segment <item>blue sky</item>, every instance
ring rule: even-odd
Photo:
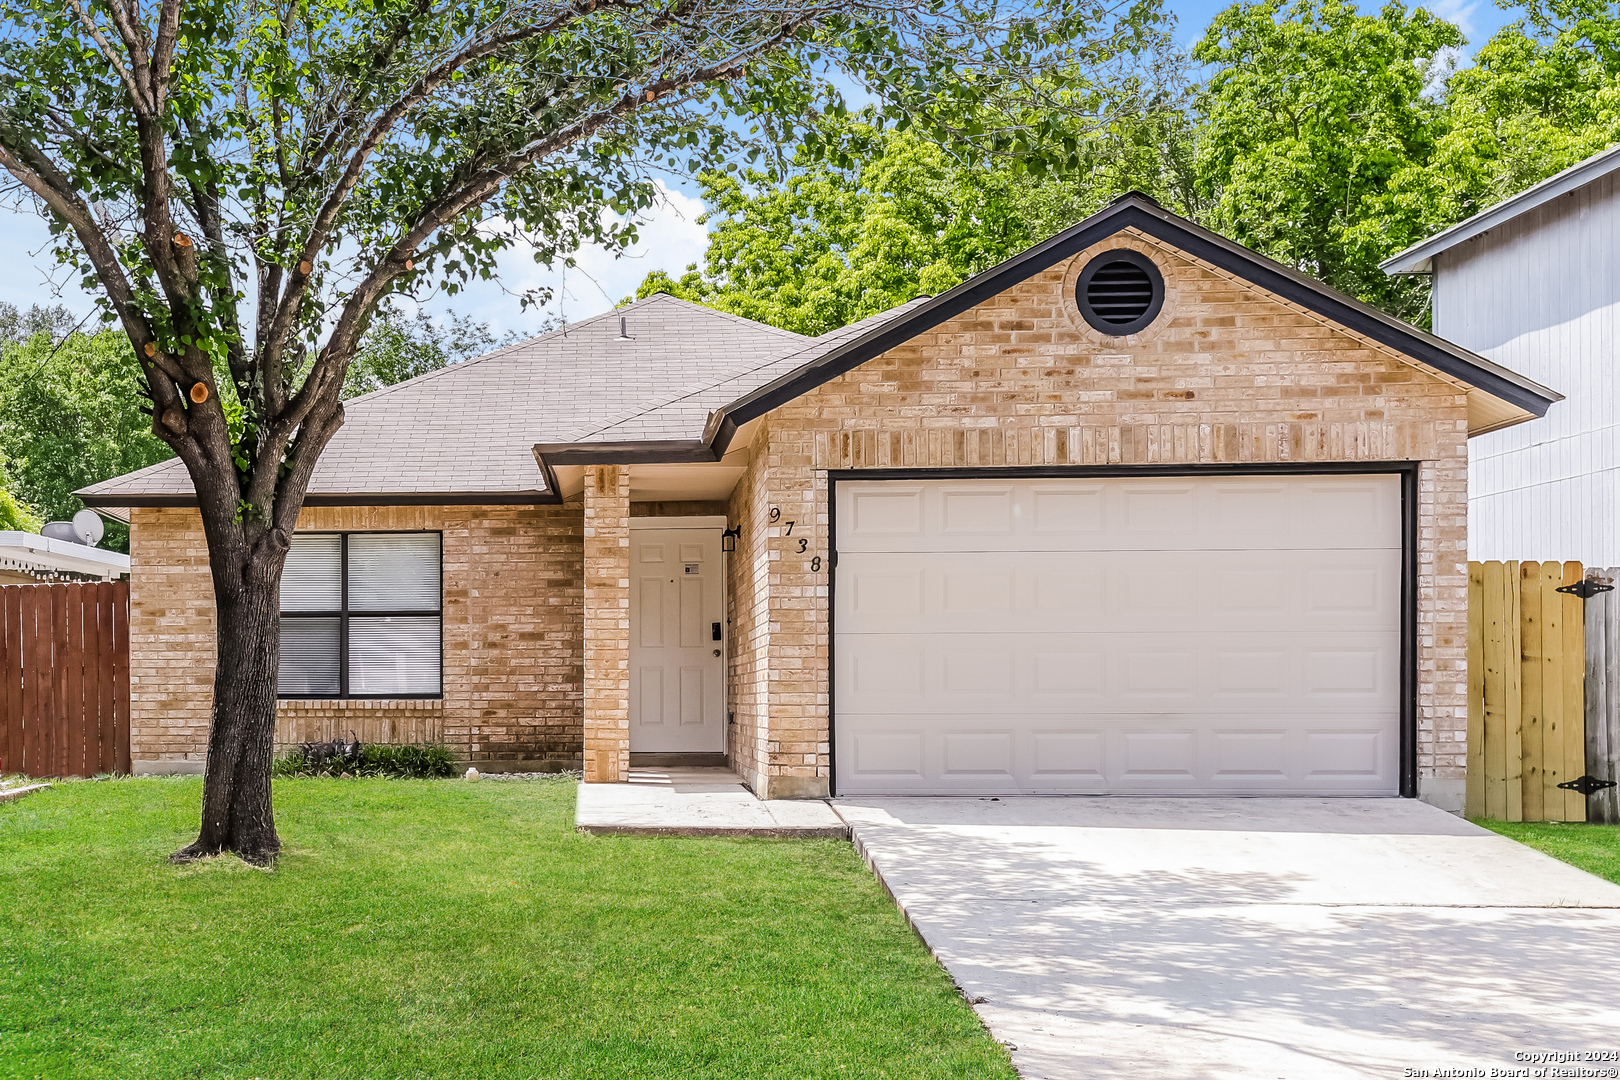
[[[559,296],[548,311],[571,322],[609,309],[621,298],[630,294],[649,271],[660,268],[678,275],[687,264],[701,260],[707,231],[696,219],[704,210],[688,184],[666,188],[663,202],[640,227],[643,242],[619,259],[592,248],[578,253],[576,270],[537,268],[528,251],[510,250],[502,260],[504,287],[514,292],[541,284],[551,285]],[[61,303],[82,316],[90,311],[90,302],[68,275],[53,267],[45,224],[33,215],[0,207],[0,264],[13,268],[0,278],[0,301],[25,307],[34,303]],[[520,312],[517,302],[499,285],[480,283],[452,300],[456,310],[489,323],[499,335],[511,330],[524,334],[537,332],[543,314]],[[1425,6],[1459,25],[1474,47],[1517,16],[1499,8],[1489,0],[1431,0]],[[1196,41],[1208,23],[1231,0],[1168,0],[1178,19],[1177,38],[1185,45]],[[429,311],[437,313],[445,309],[447,297],[428,300]],[[1362,2],[1363,9],[1374,10],[1379,4]]]

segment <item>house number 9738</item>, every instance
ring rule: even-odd
[[[780,525],[783,529],[782,535],[796,541],[795,554],[808,554],[810,539],[804,536],[793,537],[793,532],[797,522],[791,519],[784,518],[780,507],[772,506],[768,512],[768,522],[773,525]],[[816,555],[810,561],[810,568],[812,572],[820,572],[822,565],[822,556]]]

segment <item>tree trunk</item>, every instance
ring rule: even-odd
[[[277,548],[266,545],[243,557],[239,573],[214,572],[217,620],[217,653],[213,713],[205,780],[201,829],[197,840],[171,857],[180,863],[232,850],[249,863],[268,864],[281,849],[272,812],[271,780],[279,655],[279,589],[286,544]],[[274,566],[252,564],[273,559]]]

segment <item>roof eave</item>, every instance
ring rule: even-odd
[[[430,505],[554,505],[564,501],[552,490],[518,491],[309,493],[302,505],[312,507]],[[76,492],[87,506],[98,509],[174,508],[196,507],[199,503],[194,493],[126,494]]]
[[[75,573],[106,578],[120,577],[130,571],[130,557],[121,553],[17,531],[0,532],[0,559],[30,566],[42,571]]]
[[[971,278],[951,290],[718,410],[707,427],[717,456],[723,453],[738,428],[743,424],[980,303],[1010,286],[1131,226],[1200,259],[1233,272],[1256,285],[1304,307],[1538,417],[1562,395],[1343,294],[1166,211],[1145,198],[1129,196],[1033,249]]]
[[[1007,288],[1127,228],[1135,228],[1401,353],[1506,403],[1524,414],[1518,422],[1542,416],[1562,395],[1275,262],[1166,211],[1146,198],[1128,195],[1079,224],[860,335],[711,413],[701,439],[651,442],[538,444],[535,448],[537,460],[553,465],[715,462],[723,458],[740,429],[753,420],[996,295]]]
[[[1434,256],[1477,237],[1561,196],[1576,190],[1620,168],[1620,144],[1585,159],[1545,180],[1468,218],[1390,257],[1379,264],[1381,269],[1390,274],[1432,273]]]

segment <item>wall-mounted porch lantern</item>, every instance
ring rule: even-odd
[[[741,528],[739,524],[738,526],[725,529],[722,534],[722,551],[728,553],[735,552],[737,541],[741,535]]]

